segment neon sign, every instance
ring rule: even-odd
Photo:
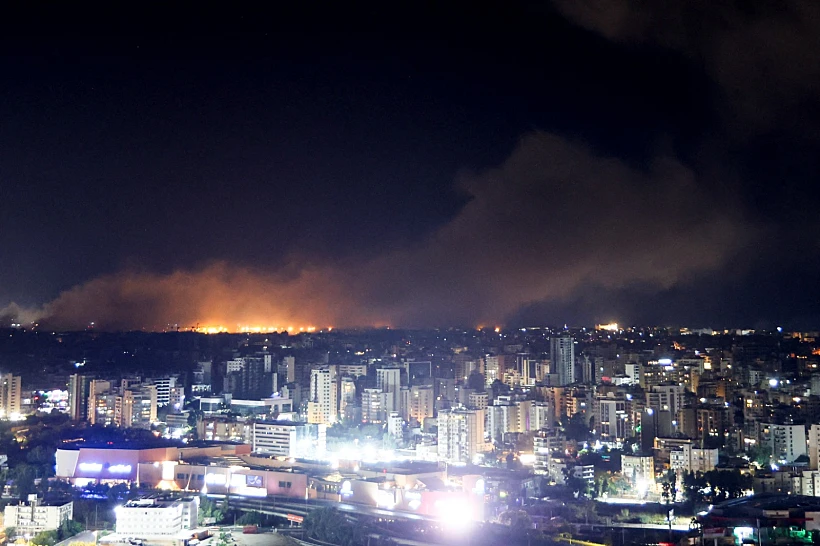
[[[130,473],[132,469],[131,465],[119,464],[108,467],[108,471],[111,473]]]

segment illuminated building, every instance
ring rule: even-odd
[[[487,355],[485,359],[486,383],[489,387],[495,380],[503,381],[504,377],[506,371],[515,367],[515,355],[509,355],[503,354],[501,355]]]
[[[91,424],[95,424],[107,426],[114,426],[117,394],[110,390],[110,381],[91,380],[89,387],[88,419]]]
[[[20,415],[22,394],[21,385],[21,377],[10,373],[0,374],[0,417],[8,419]]]
[[[348,405],[355,405],[356,401],[356,386],[353,378],[345,376],[340,381],[339,412],[341,416],[345,416]]]
[[[425,418],[433,417],[434,405],[434,394],[432,386],[415,385],[409,389],[408,420],[423,423]]]
[[[28,495],[28,503],[7,504],[4,510],[4,525],[6,529],[14,528],[17,535],[35,535],[43,531],[58,530],[60,526],[73,518],[73,501],[54,503],[44,502],[38,498],[36,494]]]
[[[135,538],[171,537],[186,538],[191,536],[189,531],[197,527],[199,497],[185,497],[180,499],[164,499],[152,498],[131,500],[115,509],[116,519],[116,533],[122,535]]]
[[[611,392],[604,396],[596,396],[595,402],[594,421],[596,430],[601,442],[616,443],[623,442],[631,431],[630,415],[627,412],[627,401],[622,395],[617,397]]]
[[[541,402],[535,402],[530,407],[530,430],[535,431],[552,427],[555,420],[554,415],[554,407],[548,404]]]
[[[682,385],[676,384],[670,384],[666,385],[653,385],[650,391],[646,393],[646,405],[656,411],[670,411],[674,415],[677,411],[683,407],[683,402],[685,389]]]
[[[567,445],[567,441],[565,436],[556,431],[543,431],[536,434],[533,438],[535,459],[534,466],[534,472],[537,474],[549,474],[549,468],[551,459],[556,455],[564,456]]]
[[[253,428],[250,420],[242,418],[233,419],[226,417],[206,417],[198,421],[197,426],[198,437],[208,441],[239,442],[251,444],[253,440]]]
[[[574,343],[573,338],[569,336],[558,336],[550,339],[551,357],[551,373],[558,373],[558,385],[563,386],[570,385],[576,382],[575,371],[575,366]]]
[[[630,480],[634,487],[640,488],[642,483],[647,487],[655,482],[654,460],[652,456],[636,455],[630,455],[624,454],[621,458],[621,472],[624,477]]]
[[[338,413],[337,392],[334,369],[329,368],[321,368],[311,370],[310,384],[310,394],[308,402],[308,422],[316,424],[332,424],[337,421]]]
[[[82,421],[88,419],[88,410],[89,390],[91,378],[87,376],[79,374],[73,374],[69,376],[68,395],[69,416],[74,421]]]
[[[294,356],[285,356],[283,359],[283,364],[282,364],[285,369],[286,383],[294,383],[296,380],[296,365]]]
[[[812,470],[820,470],[819,464],[820,462],[820,424],[812,424],[809,430],[808,453],[810,462],[809,467]]]
[[[381,390],[385,395],[385,404],[384,411],[388,413],[401,410],[401,399],[400,395],[401,385],[401,368],[381,368],[376,370],[376,388]]]
[[[363,390],[362,399],[362,421],[368,423],[380,423],[387,417],[384,409],[386,404],[386,395],[379,389],[369,388]]]
[[[401,416],[398,412],[390,412],[390,413],[387,419],[387,432],[389,436],[400,441],[403,439],[403,420]]]
[[[115,398],[114,426],[128,428],[143,428],[150,429],[152,423],[157,422],[157,394],[155,385],[142,385],[135,388],[128,389]]]
[[[485,414],[484,410],[453,409],[440,411],[437,419],[438,429],[438,454],[440,459],[450,462],[471,462],[474,456],[485,451],[484,434],[484,426]]]
[[[256,421],[253,425],[253,435],[252,448],[254,453],[277,455],[286,457],[307,458],[315,458],[323,456],[326,450],[326,424],[312,424],[287,421]]]
[[[713,449],[697,448],[690,444],[683,444],[679,450],[674,450],[670,452],[670,468],[679,473],[693,472],[696,473],[704,473],[715,469],[718,462],[718,449]]]
[[[804,425],[791,425],[763,424],[761,430],[761,435],[762,445],[767,447],[771,450],[773,461],[781,464],[793,462],[802,455],[807,455],[806,450],[806,438]]]

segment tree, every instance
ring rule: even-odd
[[[230,546],[231,543],[230,538],[228,533],[222,530],[217,537],[214,546]]]
[[[25,463],[21,463],[14,468],[12,473],[15,486],[16,486],[18,499],[26,499],[30,493],[34,493],[35,489],[34,483],[36,478],[37,471],[35,466]]]
[[[31,544],[39,546],[53,546],[60,541],[58,531],[54,530],[49,531],[44,531],[39,533],[31,540]]]
[[[211,500],[207,497],[203,496],[201,499],[198,514],[198,522],[200,525],[212,523],[218,523],[224,520],[225,516],[225,512]]]
[[[58,539],[61,541],[65,540],[78,534],[84,530],[84,525],[77,521],[73,520],[67,520],[62,524],[58,530]]]
[[[306,515],[303,524],[308,535],[316,539],[341,546],[353,546],[361,543],[363,538],[361,527],[355,526],[341,513],[337,509],[330,507],[313,509]]]
[[[236,522],[241,525],[263,525],[265,520],[264,516],[257,512],[245,512]]]
[[[676,501],[677,487],[677,476],[674,470],[669,470],[662,484],[662,496],[666,504],[672,504]]]
[[[682,483],[683,491],[688,502],[695,504],[703,502],[703,495],[702,490],[707,487],[707,482],[702,474],[696,474],[690,471],[684,474]]]
[[[499,516],[499,522],[510,527],[517,532],[529,530],[533,527],[533,523],[532,519],[526,511],[522,510],[509,510],[501,513]]]

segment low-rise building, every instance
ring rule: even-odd
[[[133,500],[115,509],[116,515],[116,533],[127,537],[140,538],[165,537],[170,538],[179,537],[197,526],[199,497],[185,497],[177,499],[150,498]]]
[[[44,531],[57,530],[64,523],[73,518],[73,501],[57,503],[44,502],[35,495],[29,495],[27,503],[10,504],[4,508],[4,526],[7,528],[14,527],[18,535],[28,535],[32,536]]]

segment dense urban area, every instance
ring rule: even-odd
[[[817,332],[647,328],[624,328],[608,323],[591,328],[543,328],[409,331],[389,329],[225,332],[220,329],[152,333],[52,332],[16,327],[0,331],[0,458],[3,462],[4,541],[52,546],[60,541],[174,545],[252,543],[264,535],[269,543],[396,544],[664,544],[813,543],[820,532],[820,340]]]

